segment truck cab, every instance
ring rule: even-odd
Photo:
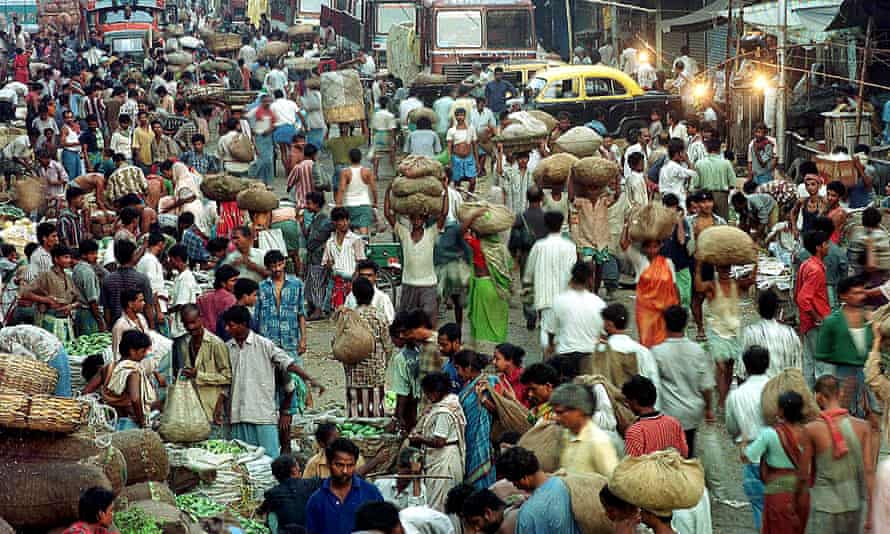
[[[125,54],[133,56],[141,56],[145,54],[144,45],[146,34],[151,33],[158,36],[160,21],[164,18],[165,0],[129,0],[125,3],[112,0],[89,0],[88,5],[91,26],[95,28],[105,44],[109,46],[113,54],[118,56]]]

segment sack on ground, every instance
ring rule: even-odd
[[[778,399],[784,392],[793,391],[801,395],[803,402],[803,413],[805,421],[811,421],[818,417],[820,410],[810,389],[800,369],[789,368],[784,370],[766,383],[761,395],[761,404],[764,420],[767,425],[774,425],[778,416]]]
[[[726,225],[707,227],[697,238],[695,255],[697,259],[703,262],[721,266],[750,264],[757,262],[757,248],[750,235],[738,228]]]
[[[608,483],[611,492],[621,499],[661,516],[670,516],[674,510],[691,508],[698,504],[704,492],[704,470],[699,460],[685,460],[674,448],[637,457],[625,457],[615,469]]]
[[[435,159],[419,155],[409,155],[402,159],[398,166],[398,171],[400,175],[409,178],[434,177],[441,178],[444,174],[443,168],[441,163]]]
[[[556,152],[567,152],[579,157],[583,157],[592,156],[596,154],[602,142],[602,138],[593,130],[584,126],[578,126],[570,129],[558,137],[554,144],[554,148]]]
[[[580,159],[574,163],[571,170],[572,181],[581,185],[597,188],[605,187],[616,177],[620,174],[621,170],[617,163],[608,160],[597,156],[591,156]]]
[[[158,432],[166,441],[177,443],[190,443],[204,440],[210,435],[211,427],[192,381],[179,377],[168,389]]]
[[[253,144],[249,136],[243,133],[237,134],[229,145],[229,150],[231,154],[238,162],[247,163],[252,162],[255,157],[255,152]]]
[[[466,222],[478,209],[483,209],[484,213],[475,220],[471,226],[472,230],[482,236],[493,235],[510,229],[515,221],[515,217],[511,210],[505,206],[498,204],[492,204],[485,202],[467,202],[462,204],[459,210],[458,217],[461,222]]]
[[[363,97],[364,91],[357,71],[350,69],[321,73],[321,82],[322,107],[325,119],[329,123],[350,122],[365,119],[365,109]]]
[[[28,394],[51,394],[55,391],[58,380],[58,371],[44,362],[22,355],[0,354],[0,390],[12,390]]]
[[[550,156],[541,160],[534,170],[533,175],[535,182],[544,187],[551,186],[561,186],[567,181],[571,173],[573,164],[579,159],[570,153],[558,153]]]
[[[496,408],[495,416],[492,420],[490,435],[493,442],[500,438],[503,433],[508,432],[516,432],[521,435],[527,432],[532,426],[528,419],[529,415],[528,411],[522,404],[495,391],[488,382],[485,382],[486,389],[489,391]]]
[[[614,530],[614,525],[607,515],[599,497],[602,488],[606,486],[608,482],[606,478],[598,474],[587,474],[567,473],[563,471],[556,474],[566,485],[570,495],[572,512],[576,523],[583,534],[612,534]]]
[[[332,343],[332,351],[335,359],[345,364],[357,364],[369,357],[375,349],[376,343],[374,336],[365,320],[354,310],[341,306],[335,313],[334,320],[337,325]]]
[[[114,510],[124,510],[137,501],[155,501],[175,506],[175,496],[166,483],[150,481],[124,487],[120,492],[114,502]]]
[[[676,212],[666,207],[659,203],[650,203],[631,212],[629,219],[629,236],[632,241],[663,240],[670,236],[677,220]]]
[[[27,213],[37,210],[45,201],[44,189],[42,183],[35,178],[30,178],[21,179],[15,182],[16,205]]]
[[[220,202],[233,201],[237,199],[237,194],[243,190],[246,186],[246,181],[237,177],[224,174],[219,174],[215,175],[205,175],[200,187],[202,192],[208,199]]]
[[[442,202],[442,196],[436,197],[430,196],[420,193],[416,193],[408,196],[392,197],[390,201],[393,212],[399,215],[412,216],[416,215],[420,216],[429,217],[437,216],[441,214]]]
[[[394,179],[392,185],[392,194],[396,197],[404,197],[416,194],[422,194],[427,196],[439,198],[441,203],[441,197],[444,190],[441,180],[431,176],[426,177],[411,179],[400,177]]]
[[[153,431],[140,429],[132,429],[111,434],[112,445],[122,452],[126,462],[128,483],[133,484],[149,481],[165,481],[169,474],[169,463],[166,450],[159,435]]]
[[[564,442],[564,429],[555,421],[540,421],[519,438],[518,445],[535,453],[542,470],[549,473],[555,472],[560,467],[560,458]]]
[[[279,207],[279,198],[275,193],[258,184],[251,184],[253,185],[237,194],[237,202],[238,208],[252,212],[270,212]]]

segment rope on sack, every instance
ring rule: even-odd
[[[98,393],[92,393],[91,394],[78,396],[78,400],[88,404],[89,410],[87,421],[87,426],[93,430],[96,434],[95,441],[96,445],[102,448],[106,448],[111,446],[111,432],[114,432],[117,426],[118,416],[116,411],[111,407],[103,403]]]

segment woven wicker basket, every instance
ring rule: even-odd
[[[329,123],[338,123],[358,121],[365,119],[365,109],[363,105],[359,105],[350,105],[327,108],[323,110],[325,120]]]
[[[256,99],[257,91],[233,91],[225,91],[222,96],[225,103],[231,106],[244,106]]]
[[[81,401],[68,398],[45,395],[27,395],[15,393],[5,392],[0,394],[0,427],[65,434],[74,432],[86,423],[90,405]]]
[[[55,390],[58,380],[58,371],[45,363],[31,358],[6,354],[0,354],[0,390],[12,390],[28,394],[52,394]]]
[[[237,34],[225,33],[214,33],[205,37],[205,41],[209,50],[215,53],[225,52],[239,50],[241,46],[241,36]]]
[[[351,439],[359,449],[363,458],[366,460],[373,458],[382,450],[386,448],[390,449],[390,459],[395,460],[402,441],[399,435],[391,434],[383,434],[375,436],[356,436]]]
[[[548,136],[546,135],[539,135],[524,137],[509,138],[495,137],[491,141],[502,144],[505,151],[518,152],[530,151],[540,146],[540,141]]]
[[[222,98],[225,90],[222,85],[207,85],[205,86],[198,86],[191,88],[183,94],[184,98],[193,101],[197,101],[216,100]]]

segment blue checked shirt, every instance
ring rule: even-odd
[[[299,321],[299,317],[305,317],[304,293],[304,284],[299,278],[287,274],[282,288],[280,305],[277,304],[275,285],[271,279],[265,279],[259,283],[255,313],[257,330],[260,335],[269,339],[286,351],[293,354],[297,352],[301,335]]]
[[[193,261],[200,263],[208,262],[209,258],[209,254],[203,239],[192,227],[183,232],[181,243],[186,247],[188,258]]]
[[[192,150],[181,153],[180,160],[187,165],[193,168],[202,175],[210,173],[220,173],[220,163],[217,158],[203,153],[198,153]]]

